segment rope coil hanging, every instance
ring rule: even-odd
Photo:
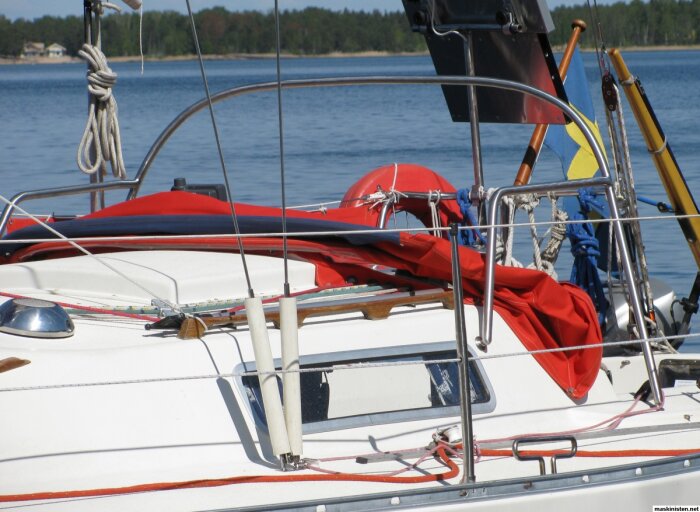
[[[117,103],[112,93],[112,89],[116,83],[117,75],[109,68],[106,57],[100,49],[93,45],[85,44],[77,54],[89,64],[89,71],[87,76],[90,101],[87,123],[77,153],[77,164],[81,171],[87,174],[96,174],[99,169],[101,177],[106,175],[108,162],[115,177],[122,179],[126,178],[126,171],[122,154],[120,133],[119,128]]]

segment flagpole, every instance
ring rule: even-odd
[[[534,166],[542,146],[548,126],[547,124],[537,124],[534,130],[514,182],[515,186],[525,185],[529,183]],[[566,46],[558,70],[560,76],[563,82],[566,77],[571,60],[581,34],[587,29],[586,23],[583,20],[577,19],[572,22],[572,32]]]

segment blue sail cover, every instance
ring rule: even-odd
[[[132,215],[126,216],[102,217],[77,219],[52,223],[51,227],[69,239],[92,237],[128,236],[209,235],[234,234],[234,225],[230,215]],[[339,238],[353,245],[363,245],[384,242],[399,243],[399,233],[393,233],[361,225],[318,219],[288,217],[286,221],[287,235],[299,238],[295,233],[310,233],[339,232],[332,235],[307,235],[308,238]],[[60,239],[39,224],[14,231],[3,238],[5,240],[18,240],[17,244],[3,244],[2,249],[7,257],[18,250],[32,244],[26,240]],[[282,218],[271,216],[242,216],[237,217],[240,234],[273,234],[282,232]],[[355,230],[372,231],[368,233],[356,234],[342,232]]]

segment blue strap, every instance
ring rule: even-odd
[[[590,188],[581,188],[578,192],[579,201],[582,210],[588,218],[593,211],[603,218],[609,218],[609,212],[607,203],[602,196],[596,195],[594,191]]]
[[[568,224],[566,232],[571,244],[571,249],[574,259],[570,281],[585,290],[592,299],[597,310],[600,324],[604,323],[608,306],[608,302],[597,269],[597,260],[601,256],[599,242],[595,235],[595,231],[592,223],[583,223],[581,224]],[[572,220],[586,220],[591,212],[595,212],[602,216],[607,218],[607,206],[588,189],[579,189],[579,196],[581,210],[574,215]]]
[[[468,221],[468,224],[472,226],[478,226],[478,221],[471,209],[472,204],[469,191],[468,189],[462,188],[457,191],[457,201],[461,211],[462,215],[464,221]],[[474,229],[465,230],[461,231],[460,244],[467,246],[471,246],[475,245],[478,239],[482,244],[486,244],[486,238],[480,233],[478,229],[474,228]]]

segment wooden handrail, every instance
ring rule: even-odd
[[[300,327],[307,318],[337,314],[361,312],[364,318],[371,320],[386,319],[390,314],[392,309],[396,307],[440,302],[445,309],[454,309],[453,291],[439,291],[394,293],[379,296],[340,300],[322,304],[299,304],[297,312],[297,322]],[[220,316],[209,316],[187,317],[183,319],[178,334],[179,339],[194,339],[203,336],[207,330],[214,327],[231,325],[235,326],[247,324],[247,315],[243,312],[239,314]],[[273,309],[265,313],[266,319],[279,329],[279,309]]]

